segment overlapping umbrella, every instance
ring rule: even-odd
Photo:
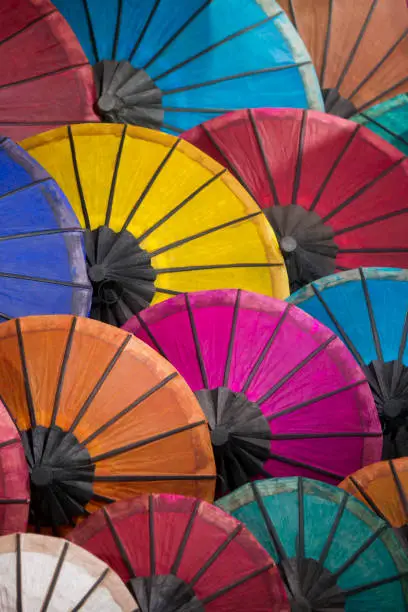
[[[256,204],[237,182],[223,168],[188,144],[162,133],[141,128],[97,124],[63,128],[26,141],[22,144],[55,178],[70,200],[86,232],[88,270],[94,289],[92,316],[113,324],[122,324],[142,308],[184,291],[211,288],[242,287],[283,298],[288,295],[287,276],[276,239]]]
[[[364,371],[371,388],[383,426],[384,436],[383,458],[394,458],[408,454],[408,349],[407,345],[408,325],[408,271],[391,269],[364,268],[327,277],[313,283],[290,297],[291,301],[329,327],[340,336]]]
[[[69,204],[57,184],[41,166],[18,146],[8,139],[0,137],[0,321],[31,314],[71,313],[84,316],[89,313],[91,298],[91,286],[87,278],[82,230]]]
[[[150,495],[119,502],[92,516],[70,533],[70,540],[90,551],[111,566],[127,584],[143,612],[164,612],[193,611],[224,612],[243,609],[253,612],[287,612],[289,607],[284,587],[274,562],[243,525],[220,510],[203,501],[172,495]]]
[[[89,319],[66,316],[17,318],[0,326],[0,395],[21,433],[30,474],[31,488],[30,522],[35,529],[50,528],[57,534],[60,528],[74,525],[77,518],[115,500],[147,491],[180,492],[212,500],[215,480],[214,468],[207,425],[197,402],[186,384],[171,366],[151,349],[125,332]]]
[[[368,612],[375,609],[384,612],[406,609],[408,601],[408,560],[391,528],[364,505],[346,492],[324,483],[300,478],[268,480],[249,484],[217,502],[219,506],[245,524],[277,562],[286,583],[293,610],[346,610],[352,612]]]
[[[405,267],[408,250],[407,216],[408,172],[408,160],[402,153],[365,128],[340,118],[310,111],[293,110],[259,109],[236,112],[211,121],[185,134],[185,138],[215,158],[232,171],[259,203],[276,232],[286,260],[292,291],[307,283],[338,270],[344,270],[363,265],[397,266]]]
[[[311,54],[324,96],[327,111],[341,116],[348,117],[388,98],[407,91],[408,19],[406,0],[315,0],[280,0],[280,3],[294,23]]]
[[[353,120],[367,127],[398,148],[404,153],[408,155],[408,94],[401,94],[393,98],[377,105],[352,117]]]
[[[75,35],[62,16],[49,0],[8,0],[1,3],[0,10],[0,134],[18,140],[60,125],[70,123],[99,120],[92,107],[96,98],[92,69]]]
[[[218,470],[220,491],[230,490],[259,475],[313,475],[336,483],[353,470],[352,466],[370,463],[381,456],[381,439],[380,426],[370,392],[363,374],[344,345],[326,328],[299,310],[280,301],[247,292],[227,290],[182,295],[145,310],[127,323],[126,328],[166,357],[183,376],[194,391],[208,419]]]
[[[56,0],[55,4],[72,26],[94,67],[98,88],[98,108],[103,120],[130,123],[180,133],[213,116],[238,108],[269,105],[319,109],[323,107],[318,82],[309,56],[302,41],[276,0],[235,0],[233,8],[222,0],[179,0],[176,6],[173,0],[146,0],[142,2],[115,0],[82,1],[78,0]]]

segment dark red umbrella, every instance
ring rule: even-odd
[[[29,485],[28,472],[23,447],[17,430],[3,403],[0,400],[0,536],[26,530],[28,520],[29,504]]]
[[[257,200],[277,234],[287,265],[292,291],[310,282],[339,270],[345,270],[365,266],[406,267],[408,250],[408,160],[403,153],[366,128],[341,118],[317,112],[288,109],[259,109],[251,111],[239,111],[211,120],[184,134],[185,138],[231,170]]]
[[[0,3],[0,134],[18,140],[62,124],[99,120],[92,109],[96,96],[92,70],[80,45],[68,24],[49,0],[7,0]]]
[[[142,612],[227,612],[234,610],[244,610],[252,612],[285,612],[289,610],[289,606],[279,571],[269,555],[242,523],[207,502],[175,495],[157,495],[143,496],[116,503],[96,513],[70,533],[69,539],[100,558],[119,574],[137,600]]]

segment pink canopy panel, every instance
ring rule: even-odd
[[[233,489],[256,476],[285,476],[302,475],[336,483],[354,470],[379,459],[382,447],[381,429],[372,396],[362,371],[341,341],[326,327],[296,307],[272,298],[238,290],[219,290],[180,295],[143,311],[130,320],[125,327],[165,356],[181,373],[195,392],[208,419],[218,470],[220,492]]]

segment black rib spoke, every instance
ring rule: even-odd
[[[70,544],[66,541],[64,544],[58,559],[50,584],[48,588],[41,608],[41,612],[47,612],[52,597],[58,580],[60,575],[65,558]]]
[[[274,201],[274,205],[280,205],[280,203],[276,187],[268,161],[261,137],[255,118],[251,109],[248,109],[248,117],[251,124],[262,160],[264,168],[266,172],[267,177],[270,190]]]
[[[232,531],[222,543],[207,560],[204,564],[191,579],[189,583],[190,587],[194,587],[194,586],[201,578],[209,568],[222,554],[226,549],[231,542],[239,535],[242,530],[244,526],[242,523],[239,523],[236,528]]]
[[[162,288],[155,286],[156,293],[161,293],[167,295],[175,296],[180,294],[184,292],[182,291],[180,291]]]
[[[172,566],[170,570],[170,574],[177,575],[178,570],[184,554],[194,524],[201,502],[199,499],[195,499],[193,507],[187,526],[185,530],[181,541],[174,561]]]
[[[380,128],[385,132],[400,142],[408,145],[408,140],[402,137],[401,135],[394,132],[379,121],[379,120],[375,119],[366,113],[362,112],[361,115],[363,117],[368,121],[373,124]]]
[[[391,396],[394,396],[395,391],[399,380],[403,365],[403,358],[407,342],[408,334],[408,311],[407,311],[401,336],[400,346],[399,347],[398,356],[393,373],[391,384]]]
[[[111,217],[112,209],[116,186],[118,174],[122,156],[124,143],[127,131],[127,125],[125,124],[122,130],[122,132],[117,153],[114,170],[112,178],[105,219],[104,225],[109,226]]]
[[[369,507],[382,519],[388,522],[388,520],[381,510],[377,505],[372,497],[364,489],[356,479],[352,475],[348,477],[350,481]]]
[[[126,567],[128,573],[132,578],[136,576],[130,560],[127,553],[123,543],[108,512],[106,508],[102,509],[106,522],[107,526],[111,534],[121,558],[123,562]]]
[[[21,534],[17,532],[16,537],[16,612],[23,612],[23,606],[22,602],[23,590],[22,581],[23,583],[22,570],[22,562],[21,539]]]
[[[375,318],[372,301],[369,292],[366,278],[365,277],[363,269],[359,267],[359,272],[360,276],[365,300],[369,318],[370,326],[378,360],[384,363],[384,361],[382,349],[378,330]],[[385,389],[385,385],[381,385],[384,386],[383,393],[385,392],[385,396],[387,396],[387,390]],[[382,377],[381,378],[381,382],[383,382]]]
[[[83,7],[85,12],[87,25],[91,43],[95,59],[95,63],[98,63],[100,60],[97,47],[95,33],[93,27],[92,21],[88,4],[87,0],[82,0]]]
[[[396,486],[397,491],[403,511],[405,516],[405,520],[408,520],[408,497],[404,489],[403,485],[396,469],[392,460],[389,460],[389,464],[391,471],[392,476]]]
[[[24,280],[41,283],[51,284],[56,285],[90,290],[89,286],[84,284],[57,280],[31,276],[18,274],[0,272],[0,277],[13,279]]]
[[[215,480],[216,476],[203,474],[204,475],[188,474],[190,475],[178,474],[139,474],[135,475],[110,475],[101,476],[97,475],[93,476],[93,482],[120,482],[124,483],[129,482],[156,482],[199,481]]]
[[[120,32],[121,20],[123,4],[123,0],[118,0],[117,13],[115,29],[114,38],[113,42],[112,55],[111,59],[114,60],[116,59],[118,41]]]
[[[150,571],[150,575],[153,576],[156,574],[156,562],[155,539],[154,516],[153,498],[150,493],[148,500],[148,510],[149,532],[149,541]]]
[[[295,205],[297,204],[297,200],[300,183],[303,157],[305,136],[306,135],[307,115],[307,111],[303,110],[302,113],[302,117],[300,133],[299,137],[298,150],[298,154],[297,159],[294,179],[292,193],[292,204]]]
[[[208,376],[206,371],[205,364],[202,352],[197,330],[191,305],[189,296],[186,292],[185,297],[185,302],[187,311],[195,349],[196,353],[196,356],[200,371],[202,380],[204,387],[208,389],[209,385]]]
[[[0,449],[17,443],[20,443],[20,439],[18,438],[13,438],[2,442],[0,442]]]
[[[13,195],[27,190],[38,185],[45,183],[49,181],[53,181],[53,180],[49,175],[48,177],[41,179],[36,180],[31,182],[28,184],[9,191],[1,195],[0,196],[0,201]]]
[[[131,63],[133,58],[141,44],[146,33],[159,6],[161,0],[155,0],[154,4],[142,29],[139,36],[134,45],[131,51],[128,60]]]
[[[333,235],[336,236],[351,232],[361,228],[369,226],[376,223],[408,213],[408,207],[406,208],[397,210],[374,218],[351,226],[346,227],[342,229],[335,231]]]
[[[28,371],[25,351],[20,319],[17,318],[15,321],[18,343],[22,369],[25,391],[28,411],[29,413],[30,423],[32,428],[36,427],[37,424],[36,419],[35,408],[32,393]]]
[[[7,320],[11,320],[13,317],[4,313],[0,312],[0,318],[3,318]]]
[[[326,73],[327,66],[328,54],[330,46],[331,38],[332,25],[333,5],[333,0],[329,0],[328,11],[328,18],[327,27],[324,45],[322,63],[319,81],[322,89],[324,86],[324,81]]]
[[[366,591],[397,581],[401,581],[408,576],[408,571],[396,575],[364,585],[363,586],[343,591],[344,595],[348,598],[359,594]]]
[[[336,572],[332,574],[333,579],[337,580],[348,568],[354,564],[357,560],[373,543],[384,531],[388,529],[388,523],[383,523],[353,554]]]
[[[343,438],[360,438],[381,437],[383,433],[369,432],[362,432],[337,432],[315,433],[299,433],[275,434],[271,434],[270,439],[273,440],[288,440],[311,439],[320,439]]]
[[[11,499],[13,498],[8,498],[6,499],[0,499],[0,505],[25,505],[29,503],[29,499],[19,498]]]
[[[303,584],[303,563],[305,556],[305,531],[304,520],[305,516],[304,511],[304,487],[303,478],[299,477],[297,481],[298,514],[298,535],[296,539],[296,558],[298,573],[300,580],[301,584]]]
[[[70,228],[47,229],[17,234],[2,236],[0,238],[0,242],[18,239],[33,238],[33,237],[53,235],[63,234],[78,233],[82,234],[85,231],[81,228],[77,227]]]
[[[210,603],[219,597],[234,589],[243,584],[255,578],[265,572],[269,571],[274,565],[273,561],[267,565],[262,568],[255,570],[251,573],[243,577],[230,585],[226,586],[212,594],[208,596],[201,599],[201,602],[205,605]]]
[[[298,29],[298,25],[297,24],[295,11],[293,3],[293,0],[289,0],[289,11],[290,17],[296,29]]]
[[[304,468],[310,471],[314,472],[318,474],[342,481],[345,475],[339,474],[326,469],[311,465],[301,461],[290,458],[270,452],[268,458],[291,466]],[[270,478],[274,476],[268,474]]]
[[[167,268],[155,268],[156,274],[171,273],[175,273],[191,271],[213,270],[222,269],[247,268],[266,268],[281,267],[285,264],[281,263],[257,263],[251,262],[249,263],[242,263],[220,264],[197,265],[177,267]]]
[[[358,248],[350,249],[352,248],[345,249],[343,248],[338,250],[339,253],[349,254],[354,253],[379,254],[380,253],[391,253],[395,254],[400,253],[408,253],[408,248],[402,247],[398,247],[394,248],[390,247],[391,248]]]
[[[89,590],[72,610],[71,612],[77,612],[77,611],[82,609],[84,605],[98,587],[103,582],[110,570],[111,569],[107,567],[98,578]]]
[[[69,359],[71,352],[74,335],[77,321],[77,317],[73,317],[67,339],[65,350],[58,379],[57,387],[55,395],[53,409],[51,417],[50,426],[52,427],[55,425],[58,412],[60,406],[60,402],[63,385],[67,367]]]
[[[235,340],[237,323],[240,306],[241,296],[241,290],[237,289],[234,305],[233,316],[232,321],[226,361],[224,369],[223,386],[228,387],[229,378],[232,358]]]
[[[71,126],[67,126],[67,132],[69,140],[71,154],[73,166],[77,188],[81,204],[81,208],[86,228],[89,230],[91,226],[86,204],[86,202],[81,182],[78,164],[76,153],[74,140]]]
[[[385,96],[387,96],[392,92],[408,82],[408,77],[405,77],[400,81],[389,88],[363,104],[356,109],[356,113],[360,113],[364,109],[373,105],[380,100]]]
[[[12,34],[1,40],[0,41],[0,46],[18,36],[27,30],[36,25],[40,22],[47,19],[50,16],[55,13],[57,13],[57,9],[55,8],[43,14],[22,27]]]
[[[280,539],[277,531],[273,523],[271,518],[268,513],[265,505],[263,501],[262,496],[259,491],[255,482],[251,482],[250,484],[254,497],[254,499],[259,509],[266,528],[272,543],[275,549],[278,556],[280,562],[284,561],[288,561],[288,557],[284,547]]]
[[[86,66],[90,66],[88,62],[83,62],[76,64],[72,64],[66,67],[61,68],[46,72],[36,76],[30,77],[16,81],[0,85],[0,90],[8,88],[25,84],[29,82],[34,82],[53,76],[79,68]]]
[[[140,313],[136,313],[135,316],[137,319],[140,326],[149,338],[157,352],[167,359],[166,354],[163,348],[147,324],[144,320]]]

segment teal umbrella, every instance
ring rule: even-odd
[[[352,117],[352,120],[367,127],[401,150],[403,153],[408,154],[408,94],[401,94],[393,98],[377,105]]]

